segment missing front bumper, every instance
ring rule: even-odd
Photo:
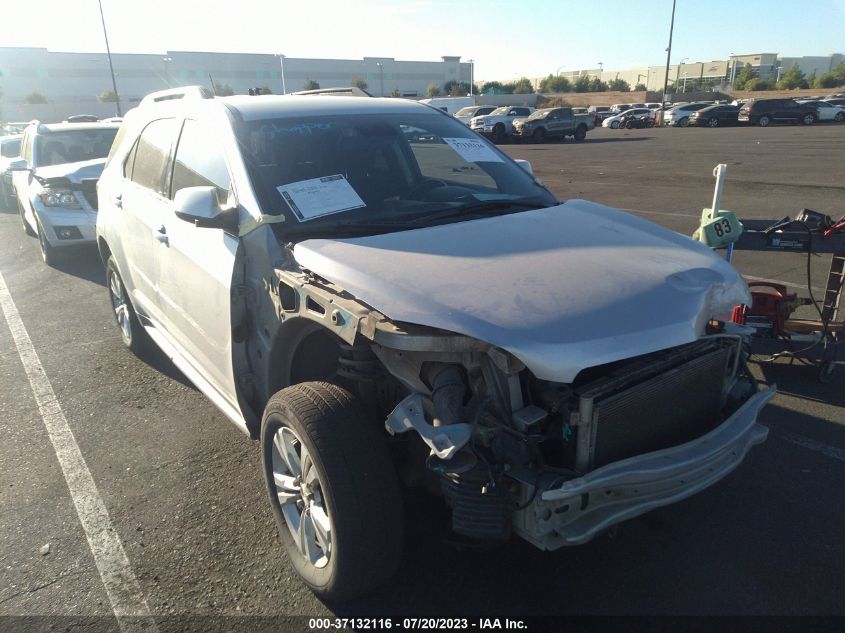
[[[752,396],[726,421],[706,435],[684,444],[614,462],[552,488],[540,491],[525,509],[515,512],[513,526],[516,533],[543,550],[552,550],[565,546],[585,543],[607,528],[658,507],[667,505],[691,496],[723,478],[740,464],[751,447],[766,440],[768,429],[756,423],[759,412],[775,394],[775,388],[771,387]],[[524,484],[524,493],[528,499],[534,490]]]

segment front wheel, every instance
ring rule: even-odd
[[[537,128],[532,135],[532,140],[534,143],[541,144],[545,141],[546,133],[543,128]]]
[[[585,140],[587,133],[587,128],[583,125],[579,125],[576,129],[574,135],[574,140],[579,142]]]
[[[835,121],[840,123],[844,121],[845,121],[845,112],[840,112],[835,115],[834,119]]]
[[[55,248],[49,243],[44,234],[44,227],[38,222],[37,229],[37,235],[42,259],[47,266],[55,267],[59,264],[60,258],[59,254]]]
[[[19,201],[17,202],[22,225],[23,229],[28,236],[33,237],[37,235],[36,231],[31,227],[25,216],[24,206]]]
[[[767,115],[762,115],[759,119],[757,124],[761,127],[767,127],[770,123],[771,121],[769,116]]]
[[[506,135],[504,125],[498,124],[494,126],[491,136],[492,141],[497,144],[504,141]]]
[[[812,125],[815,121],[815,116],[812,114],[805,114],[802,119],[802,123],[805,125]]]
[[[708,126],[712,128],[716,128],[719,124],[719,120],[717,118],[713,117],[708,120]]]
[[[618,129],[620,125],[621,124],[617,121],[613,121],[612,123],[611,121],[610,128],[613,129]]]
[[[322,382],[306,382],[283,389],[270,399],[264,413],[261,431],[263,472],[280,536],[290,561],[303,580],[318,596],[328,599],[348,599],[364,593],[387,581],[399,566],[403,541],[403,519],[400,487],[384,437],[349,392],[335,385]]]
[[[113,257],[109,257],[106,266],[106,283],[115,317],[124,345],[138,356],[143,356],[150,344],[149,338],[138,318],[121,277],[118,271],[116,263]]]
[[[682,127],[688,127],[689,125],[689,119],[688,117],[684,117],[677,122],[677,126]]]

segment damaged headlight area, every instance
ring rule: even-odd
[[[773,395],[774,389],[760,391],[746,367],[747,349],[739,335],[710,334],[693,343],[582,371],[571,385],[539,380],[515,357],[497,348],[467,342],[464,349],[426,351],[418,336],[413,345],[401,345],[402,337],[376,337],[371,349],[389,372],[403,383],[410,393],[397,404],[385,421],[386,430],[397,438],[412,431],[425,443],[427,471],[439,479],[439,487],[452,511],[452,530],[469,539],[504,540],[514,533],[545,550],[583,543],[616,523],[694,494],[725,476],[741,462],[750,447],[766,439],[767,429],[756,424],[757,414]]]
[[[48,189],[38,194],[43,205],[50,207],[58,207],[74,209],[80,209],[81,207],[73,191],[67,190],[58,190]]]

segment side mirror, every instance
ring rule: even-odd
[[[8,171],[28,171],[29,169],[26,159],[17,159],[10,162],[8,166]]]
[[[216,188],[212,186],[186,187],[178,191],[174,199],[175,213],[176,217],[184,221],[189,222],[200,228],[219,228],[231,233],[237,233],[238,223],[238,210],[236,206],[221,208],[217,199]]]
[[[515,162],[525,171],[529,174],[533,176],[533,169],[531,164],[528,160],[520,159],[515,159]]]

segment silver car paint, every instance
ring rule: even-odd
[[[497,217],[360,238],[307,240],[295,246],[294,256],[300,265],[337,284],[393,320],[429,326],[477,338],[510,351],[542,379],[570,383],[582,369],[691,342],[702,335],[708,320],[750,300],[746,284],[732,267],[706,247],[686,237],[635,216],[582,200],[573,200],[559,206]]]

